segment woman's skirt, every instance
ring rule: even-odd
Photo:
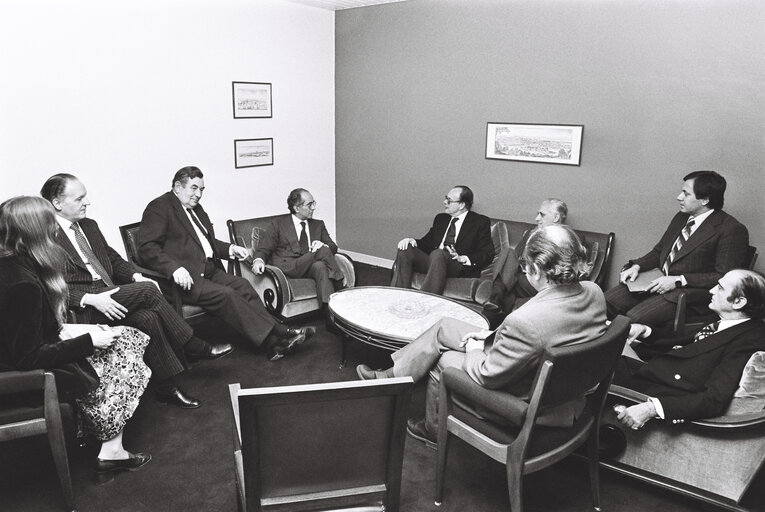
[[[123,331],[121,335],[109,349],[96,350],[93,356],[87,358],[100,378],[99,387],[76,401],[80,414],[80,431],[85,434],[91,433],[100,440],[105,441],[113,438],[122,431],[127,421],[133,414],[139,403],[140,398],[149,382],[151,371],[143,361],[144,351],[149,342],[149,336],[132,327],[117,327]]]

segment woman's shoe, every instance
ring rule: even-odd
[[[151,455],[147,453],[129,454],[129,458],[111,460],[98,458],[96,466],[96,476],[95,481],[96,485],[102,485],[111,481],[114,479],[114,474],[120,471],[136,471],[140,469],[151,460]]]

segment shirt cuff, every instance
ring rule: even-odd
[[[661,403],[658,398],[654,397],[649,397],[648,400],[653,403],[654,407],[655,408],[657,417],[661,419],[665,419],[665,414],[662,406]]]
[[[643,333],[637,338],[642,339],[644,339],[650,337],[652,333],[652,329],[650,326],[646,325],[645,324],[645,329]]]
[[[686,279],[684,275],[682,275],[680,276],[680,280],[681,282],[683,287],[687,287],[688,284]]]
[[[472,266],[472,264],[469,257],[467,256],[465,256],[465,257],[467,261],[468,262],[464,265],[471,266]]]

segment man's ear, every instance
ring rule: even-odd
[[[53,198],[51,201],[51,203],[55,210],[60,211],[61,211],[61,204],[58,198]]]
[[[738,310],[740,310],[747,305],[747,298],[743,296],[740,296],[738,297],[732,301],[731,305],[732,305],[733,309]]]

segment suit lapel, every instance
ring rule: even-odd
[[[187,230],[194,241],[200,248],[204,250],[198,235],[191,223],[191,222],[179,199],[171,192],[169,192],[169,199],[173,210],[180,224]]]
[[[700,225],[683,246],[676,256],[674,261],[675,261],[691,253],[701,244],[713,236],[716,232],[718,226],[722,220],[719,211],[715,211]]]
[[[458,235],[455,240],[455,245],[463,241],[466,236],[471,232],[469,226],[472,220],[472,211],[468,211],[463,220]]]
[[[289,246],[289,250],[296,254],[300,254],[299,242],[294,224],[293,225],[291,213],[278,219],[280,236],[284,236]]]
[[[72,263],[84,270],[87,271],[86,265],[75,248],[66,234],[60,226],[56,233],[56,240],[61,247],[67,252]]]
[[[749,320],[709,336],[699,341],[690,343],[682,348],[675,350],[671,350],[665,354],[683,358],[691,358],[703,353],[711,351],[729,343],[734,338],[744,333],[757,327],[755,321]]]

